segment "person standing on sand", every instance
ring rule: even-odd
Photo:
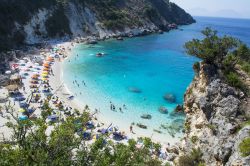
[[[130,129],[130,133],[135,134],[133,131],[133,126],[131,124]]]

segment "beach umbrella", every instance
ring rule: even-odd
[[[30,69],[28,68],[26,68],[25,71],[30,71]]]
[[[11,74],[11,70],[10,72],[9,70],[4,73],[6,74]]]
[[[42,66],[49,68],[51,66],[49,64],[45,64]]]
[[[26,112],[22,107],[21,109],[20,107],[19,112],[22,113]]]
[[[49,71],[49,68],[44,68],[43,71]]]
[[[49,79],[42,77],[44,78],[41,78],[42,81],[45,81]]]
[[[35,66],[40,66],[39,63],[34,63]]]
[[[48,74],[50,72],[46,71],[43,71],[42,74]]]
[[[29,118],[25,115],[23,115],[19,117],[19,120],[27,120]]]

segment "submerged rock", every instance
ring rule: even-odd
[[[171,103],[172,103],[176,102],[176,98],[174,94],[170,94],[169,93],[165,94],[163,98],[167,101]]]
[[[143,119],[152,119],[152,116],[149,114],[145,114],[140,117]]]
[[[143,124],[139,123],[137,123],[137,125],[138,127],[143,129],[147,129],[147,126]]]
[[[140,93],[143,92],[139,89],[135,87],[129,87],[129,89],[127,89],[131,92],[136,93]]]
[[[121,37],[118,37],[117,40],[121,41],[125,40]]]
[[[158,109],[160,113],[164,114],[168,114],[168,109],[163,106],[162,106]]]
[[[178,104],[175,109],[175,112],[184,112],[183,107],[183,105],[180,105]]]

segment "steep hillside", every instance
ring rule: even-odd
[[[249,138],[250,132],[249,119],[247,122],[247,118],[250,114],[249,99],[245,93],[240,90],[230,86],[224,81],[213,66],[203,63],[199,72],[188,89],[185,95],[185,100],[184,107],[186,114],[185,130],[186,128],[185,136],[179,149],[186,154],[190,154],[193,148],[201,150],[202,158],[207,165],[224,165],[228,166],[237,165],[248,165],[250,162],[250,156],[243,156],[240,150],[240,144],[245,139]]]
[[[193,23],[194,19],[182,9],[167,0],[38,0],[2,0],[0,4],[0,20],[2,24],[0,26],[0,50],[11,48],[15,45],[26,43],[31,44],[40,42],[44,39],[49,38],[53,38],[67,36],[71,37],[82,36],[95,35],[101,38],[114,34],[120,34],[124,32],[135,34],[137,34],[146,29],[149,30],[169,30],[172,23],[179,25]]]

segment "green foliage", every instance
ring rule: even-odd
[[[191,138],[191,142],[194,144],[198,141],[198,137],[196,136],[192,136]]]
[[[239,147],[242,157],[246,157],[250,155],[250,138],[246,138],[243,140],[242,141],[239,145]]]
[[[69,165],[80,165],[104,166],[115,165],[119,166],[128,165],[145,165],[160,166],[161,162],[157,158],[153,160],[151,150],[157,154],[160,150],[161,146],[152,142],[150,138],[143,138],[142,140],[144,144],[141,149],[136,147],[137,142],[134,140],[129,140],[127,145],[120,143],[115,143],[106,139],[106,136],[102,136],[96,140],[93,144],[86,143],[82,137],[82,132],[78,131],[83,128],[90,119],[89,113],[87,112],[80,113],[80,111],[76,110],[77,114],[76,116],[70,116],[63,122],[57,122],[48,128],[49,125],[45,122],[45,117],[41,120],[40,118],[33,120],[20,121],[13,116],[16,121],[8,122],[7,126],[13,131],[14,131],[12,139],[8,142],[0,142],[0,165],[6,166],[11,165],[56,165],[60,166]],[[48,110],[52,109],[45,103],[43,112]],[[53,126],[54,129],[49,132],[47,131]]]
[[[159,14],[156,9],[150,6],[146,6],[143,11],[143,13],[145,16],[146,17],[147,17],[152,21],[159,18],[160,17]]]
[[[239,60],[234,54],[230,54],[226,56],[222,63],[223,64],[223,68],[226,73],[228,73],[234,69],[236,64],[237,64]]]
[[[185,155],[180,157],[178,163],[179,161],[179,165],[177,166],[200,166],[198,165],[203,164],[204,161],[202,159],[203,154],[201,150],[200,149],[200,148],[196,149],[192,149],[191,153],[189,155]]]
[[[59,5],[57,9],[54,11],[53,15],[48,18],[45,23],[47,32],[50,37],[57,37],[57,36],[61,37],[67,34],[71,34],[71,31],[69,25],[69,21],[67,17],[64,12],[62,5]]]
[[[240,79],[238,75],[234,72],[228,72],[230,73],[226,73],[225,75],[226,81],[227,79],[228,84],[234,87],[241,88],[243,88],[243,84]]]
[[[250,50],[247,46],[246,44],[241,44],[236,51],[235,54],[239,57],[244,61],[246,62],[250,62]]]
[[[206,29],[202,31],[202,33],[205,37],[203,40],[195,39],[189,42],[185,43],[185,47],[188,54],[194,55],[204,60],[206,64],[207,63],[210,64],[214,64],[218,66],[222,63],[224,57],[226,57],[229,51],[236,48],[239,42],[235,39],[231,37],[226,36],[222,37],[221,38],[217,36],[217,31],[215,31],[209,28],[206,28]]]
[[[190,131],[191,128],[190,123],[186,123],[185,122],[184,127],[187,132]]]
[[[185,48],[187,53],[198,57],[202,59],[204,63],[209,64],[214,66],[217,71],[223,71],[225,80],[232,86],[240,89],[248,93],[249,89],[247,87],[242,81],[236,69],[236,65],[241,65],[241,69],[245,71],[246,73],[250,74],[250,50],[247,46],[237,39],[227,36],[220,37],[217,35],[217,31],[213,30],[209,28],[207,28],[201,32],[205,37],[201,40],[197,39],[193,39],[192,41],[185,43]],[[199,71],[200,67],[196,62],[193,67],[196,73]],[[217,72],[220,73],[222,72]]]
[[[247,74],[248,73],[249,76],[250,74],[250,63],[244,62],[241,67],[243,71],[244,70]]]
[[[200,69],[200,62],[195,62],[193,66],[194,71],[197,73],[199,73]]]

